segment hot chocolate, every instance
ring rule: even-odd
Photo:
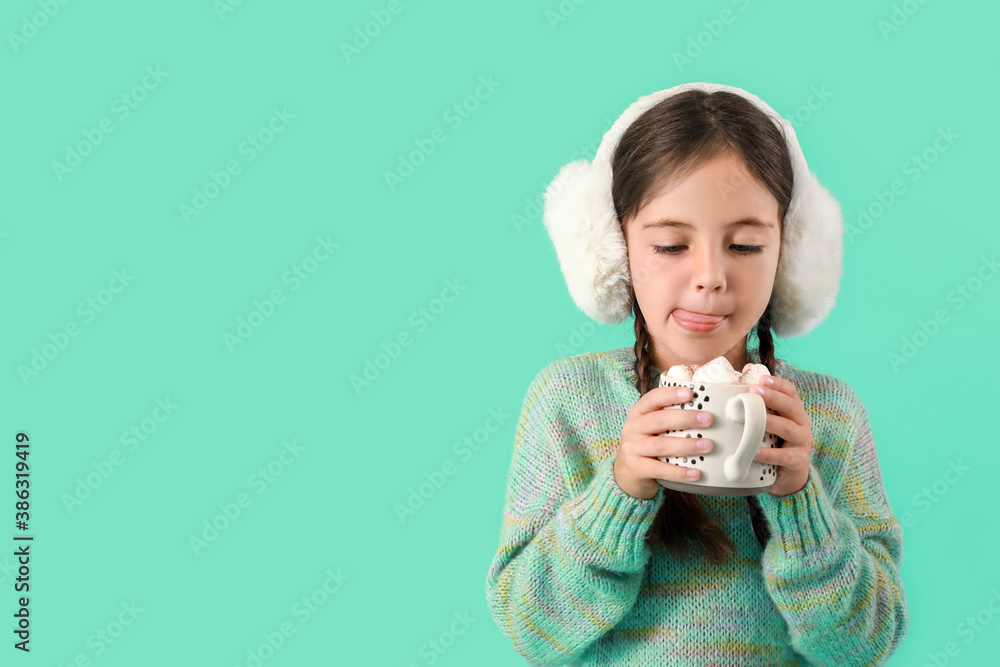
[[[742,373],[735,370],[726,357],[720,356],[702,365],[690,365],[684,364],[671,366],[665,374],[672,379],[692,382],[704,382],[726,384],[743,384],[748,385],[758,383],[761,377],[770,374],[766,366],[762,364],[752,364]]]

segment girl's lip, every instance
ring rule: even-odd
[[[721,323],[725,316],[708,315],[680,309],[675,309],[672,314],[678,319],[691,323],[705,325],[712,325]]]
[[[688,319],[689,316],[696,319],[700,314],[678,309],[672,312],[674,320],[680,328],[693,333],[706,333],[711,332],[720,327],[726,316],[707,317],[708,321],[695,321],[695,319]],[[701,315],[702,320],[706,320],[706,316]]]

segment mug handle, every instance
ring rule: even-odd
[[[724,462],[724,472],[728,482],[739,483],[746,477],[753,459],[763,442],[766,424],[766,409],[763,398],[756,393],[744,392],[732,397],[727,403],[725,413],[729,419],[745,425],[741,439],[735,453]]]

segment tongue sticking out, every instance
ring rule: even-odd
[[[680,309],[675,309],[674,313],[677,317],[686,321],[702,324],[715,324],[721,321],[724,317],[706,315]]]

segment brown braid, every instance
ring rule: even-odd
[[[717,523],[709,518],[701,503],[699,495],[663,488],[664,500],[647,535],[647,543],[667,548],[676,557],[690,556],[693,545],[714,563],[719,563],[735,552],[736,547]],[[655,387],[660,369],[655,368],[651,344],[644,318],[630,287],[636,334],[634,371],[637,378],[636,387],[641,396]],[[769,303],[758,323],[756,331],[761,362],[774,374],[775,366],[774,348],[770,324],[772,308]],[[770,532],[756,495],[746,496],[755,537],[762,548],[766,547]]]
[[[755,331],[758,342],[757,349],[760,360],[772,375],[776,375],[776,360],[771,329],[771,323],[773,311],[772,303],[769,303],[757,324]],[[746,499],[748,504],[753,530],[760,546],[765,549],[770,536],[770,531],[758,499],[756,495],[747,495]],[[782,447],[783,440],[779,435],[776,439],[775,447]]]

